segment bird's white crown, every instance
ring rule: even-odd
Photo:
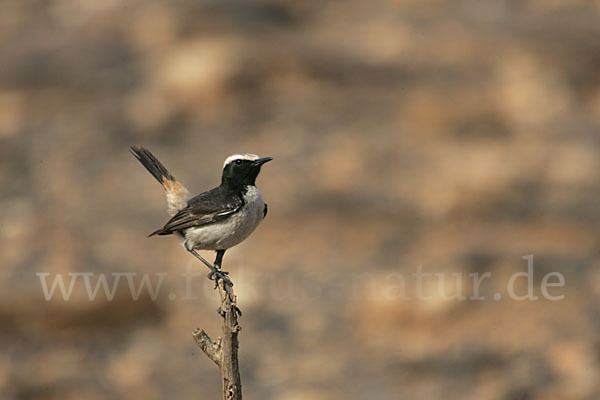
[[[259,159],[260,158],[258,155],[247,153],[242,153],[238,154],[235,154],[228,157],[227,158],[224,163],[223,166],[224,167],[228,164],[235,161],[239,159],[244,160],[254,161]]]

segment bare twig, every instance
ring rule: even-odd
[[[223,337],[213,341],[204,330],[197,329],[193,332],[193,336],[197,344],[208,357],[220,367],[223,386],[223,400],[242,400],[241,383],[238,360],[238,334],[241,329],[237,321],[238,315],[238,309],[236,305],[236,297],[231,286],[220,279],[218,282],[218,288],[221,299],[221,303],[220,312],[223,317],[223,326],[222,324]]]

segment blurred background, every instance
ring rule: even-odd
[[[205,278],[206,269],[183,250],[175,238],[145,238],[167,220],[163,190],[127,151],[130,144],[147,146],[194,193],[217,186],[224,157],[242,151],[276,158],[264,167],[257,183],[269,205],[269,216],[250,239],[226,254],[224,264],[232,277],[241,309],[240,364],[245,398],[286,400],[387,399],[600,399],[600,231],[600,161],[600,0],[452,0],[296,1],[0,0],[0,399],[220,399],[220,373],[191,339],[192,330],[201,326],[214,338],[220,334],[217,296]],[[75,272],[101,274],[121,273],[166,274],[156,301],[145,290],[134,302],[124,278],[110,302],[102,291],[91,302],[81,281],[75,284],[70,299],[44,297],[38,272],[64,275]],[[509,276],[527,268],[523,255],[535,256],[535,295],[545,274],[556,270],[565,276],[565,287],[550,290],[564,300],[513,301],[505,295]],[[399,275],[404,276],[409,297],[415,283],[411,276],[420,264],[424,271],[444,274],[444,281],[427,281],[428,301],[400,298]],[[471,295],[468,273],[492,273],[479,289],[484,301],[445,300],[440,294],[440,282],[450,295],[460,285],[450,273],[463,274],[462,293]],[[202,274],[193,281],[195,300],[188,299],[182,273],[189,269]]]

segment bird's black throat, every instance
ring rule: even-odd
[[[261,168],[260,165],[255,165],[255,163],[249,160],[236,160],[236,162],[229,163],[224,167],[222,175],[221,185],[232,191],[242,191],[246,186],[250,185],[255,186],[255,182]]]

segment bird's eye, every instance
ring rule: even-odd
[[[242,164],[242,160],[239,159],[235,161],[236,165],[241,165]]]

